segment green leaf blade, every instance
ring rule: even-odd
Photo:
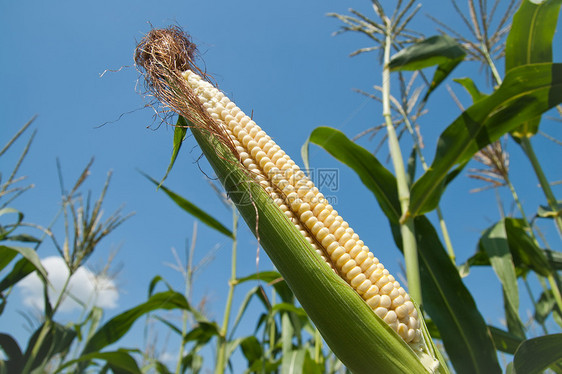
[[[398,222],[401,215],[401,211],[397,193],[396,180],[393,174],[389,171],[368,151],[350,140],[341,131],[328,127],[318,127],[310,134],[310,142],[320,146],[338,160],[353,169],[360,178],[363,183],[375,196],[381,208],[387,217],[392,222]]]
[[[415,219],[415,228],[420,259],[420,270],[424,307],[438,328],[446,350],[457,373],[500,373],[501,369],[497,360],[495,349],[490,333],[484,319],[478,310],[472,296],[462,281],[456,268],[452,263],[441,243],[436,231],[427,218],[423,216]]]
[[[545,369],[554,364],[562,362],[562,334],[552,334],[526,340],[518,348],[514,356],[514,365],[515,373],[530,374],[541,373]]]
[[[506,133],[516,128],[524,121],[533,119],[554,106],[562,102],[562,64],[543,63],[516,67],[509,72],[500,88],[491,95],[477,102],[465,111],[441,134],[433,162],[429,169],[412,185],[409,216],[415,216],[434,210],[444,189],[447,175],[450,169],[457,165],[463,166],[480,149],[497,140]]]
[[[524,0],[519,9],[514,16],[509,34],[506,41],[506,48],[505,69],[507,73],[514,68],[523,65],[537,63],[552,62],[552,42],[554,35],[562,1],[560,0],[550,0],[544,1],[539,4],[528,0]],[[510,132],[515,139],[519,139],[523,137],[530,137],[536,134],[538,130],[540,121],[540,117],[526,121],[521,126]]]
[[[156,180],[145,174],[141,172],[144,176],[157,186],[163,191],[181,208],[193,216],[206,225],[231,238],[233,238],[233,233],[216,219],[194,204],[188,200],[169,189],[163,185],[159,184]]]
[[[418,70],[432,66],[437,65],[432,81],[423,100],[427,100],[431,92],[435,90],[443,80],[445,80],[458,64],[463,61],[466,53],[462,47],[452,38],[446,35],[438,35],[426,39],[411,45],[400,51],[392,57],[389,63],[389,67],[391,71],[411,70]]]
[[[509,331],[523,338],[525,337],[523,324],[519,317],[519,294],[515,269],[511,254],[504,220],[501,220],[486,230],[480,239],[479,245],[486,253],[490,261],[491,265],[499,279],[505,294],[504,298]]]

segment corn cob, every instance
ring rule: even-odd
[[[307,239],[326,263],[336,272],[363,298],[370,308],[408,343],[412,344],[421,341],[421,331],[417,311],[405,290],[379,261],[349,225],[327,201],[306,175],[272,139],[219,90],[191,70],[186,70],[183,74],[188,86],[201,105],[229,138],[236,151],[239,160],[255,179],[269,194],[283,212]]]

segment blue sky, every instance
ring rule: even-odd
[[[108,310],[107,317],[145,301],[149,281],[156,275],[162,275],[179,290],[183,289],[180,275],[165,264],[173,261],[172,247],[182,254],[192,235],[193,220],[138,173],[139,169],[159,179],[166,171],[171,151],[172,129],[158,121],[142,93],[142,84],[132,62],[135,45],[150,28],[177,24],[190,33],[199,47],[207,69],[230,98],[247,113],[300,164],[300,147],[315,126],[333,126],[351,137],[382,122],[380,105],[352,91],[356,88],[373,93],[373,84],[380,84],[381,69],[376,52],[349,58],[351,51],[370,45],[367,38],[359,34],[331,35],[342,25],[325,14],[329,12],[346,13],[349,6],[375,18],[368,1],[287,1],[283,2],[175,1],[114,2],[38,1],[0,2],[0,43],[2,50],[0,75],[1,141],[3,145],[31,116],[38,115],[32,127],[39,131],[20,173],[36,186],[13,204],[26,214],[26,221],[47,225],[58,210],[60,193],[55,159],[59,158],[68,187],[92,157],[96,158],[86,187],[98,195],[109,169],[114,173],[105,204],[106,215],[124,204],[124,211],[137,213],[102,242],[88,263],[93,268],[101,268],[110,254],[119,248],[114,264],[122,268],[115,281],[120,293],[116,308]],[[336,208],[393,274],[400,273],[403,259],[395,247],[388,226],[375,200],[352,173],[313,145],[310,154],[312,168],[337,168],[340,174]],[[460,264],[473,254],[481,232],[500,218],[493,191],[470,195],[468,190],[482,185],[468,178],[464,172],[447,191],[441,203]],[[198,225],[196,262],[211,252],[214,258],[198,274],[193,296],[196,303],[206,296],[211,317],[221,321],[229,274],[230,242],[203,225]],[[193,139],[188,138],[166,185],[191,200],[229,226],[231,217],[205,179],[213,172],[203,160],[197,165],[200,152]],[[460,113],[444,85],[429,102],[429,113],[420,120],[427,158],[431,160],[439,133]],[[491,270],[474,269],[466,280],[486,320],[499,326],[503,311],[499,286]],[[542,200],[537,183],[519,149],[511,142],[512,179],[530,214]],[[411,27],[434,36],[436,25],[425,16],[429,14],[465,31],[449,2],[426,2]],[[256,266],[257,241],[242,226],[239,244],[239,272],[240,276],[271,268],[262,250]],[[539,136],[533,142],[550,181],[560,180],[558,146]],[[22,309],[17,291],[11,297],[1,325],[20,340],[27,336],[17,311]],[[452,74],[456,77],[477,75],[480,90],[491,91],[476,63],[465,63]],[[2,173],[8,173],[24,144],[20,141],[2,160]],[[546,121],[541,129],[560,140],[562,133],[558,122]],[[41,259],[57,254],[49,241],[40,248]],[[466,107],[471,100],[459,87],[447,81]],[[544,226],[554,248],[560,245],[552,224]],[[361,140],[361,144],[373,150],[379,139],[373,141]],[[235,302],[241,302],[245,288],[237,291]],[[378,156],[385,162],[387,153],[385,146]],[[410,142],[405,140],[405,153],[409,152]],[[61,224],[55,234],[62,238]],[[529,306],[524,295],[522,309]],[[248,321],[248,334],[254,321]],[[138,343],[128,336],[128,343]],[[143,329],[138,323],[137,334]]]

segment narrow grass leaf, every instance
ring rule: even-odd
[[[430,167],[412,186],[409,213],[410,217],[434,210],[444,189],[444,185],[448,172],[456,165],[464,166],[478,150],[497,140],[506,133],[518,127],[522,122],[535,118],[554,106],[562,102],[562,64],[541,63],[516,67],[508,72],[502,85],[491,95],[475,103],[461,114],[440,136],[433,163]]]
[[[505,62],[507,71],[521,65],[543,62],[552,62],[552,42],[556,27],[562,3],[562,0],[548,0],[539,2],[527,0],[523,0],[519,9],[514,15],[509,34],[506,41],[506,55]]]
[[[516,374],[531,374],[540,373],[551,365],[562,362],[562,334],[552,334],[526,340],[520,345],[515,354],[513,362]]]
[[[339,161],[345,164],[355,171],[363,183],[375,196],[378,203],[390,222],[398,222],[401,215],[400,202],[399,204],[396,182],[394,175],[387,169],[367,150],[348,139],[343,133],[338,130],[327,127],[318,127],[310,134],[310,142],[319,145]]]
[[[437,87],[465,57],[466,53],[462,47],[452,38],[446,35],[437,35],[413,44],[400,51],[392,57],[389,63],[389,67],[391,71],[407,70],[418,70],[437,65],[432,81],[426,94],[423,100],[427,100],[428,97]]]
[[[156,185],[163,191],[181,208],[193,216],[206,225],[231,238],[233,238],[232,232],[213,217],[191,202],[174,192],[169,189],[163,185],[159,185],[157,181],[146,174],[141,172],[144,176]]]

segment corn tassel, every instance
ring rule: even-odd
[[[306,175],[272,139],[219,90],[191,70],[187,70],[182,74],[193,94],[224,133],[228,135],[240,161],[245,168],[266,191],[285,214],[308,240],[322,259],[354,289],[377,315],[382,319],[409,344],[415,344],[421,341],[420,323],[418,313],[408,294],[373,254],[349,225],[327,201]]]

